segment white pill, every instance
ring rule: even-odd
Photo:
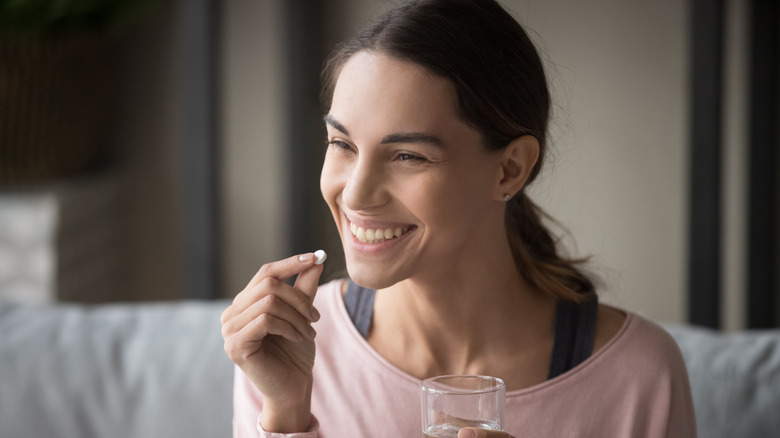
[[[322,250],[318,250],[314,252],[315,260],[315,264],[319,265],[323,263],[326,259],[327,258],[327,254]]]

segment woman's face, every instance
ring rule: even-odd
[[[499,164],[501,155],[487,152],[482,145],[481,135],[462,120],[456,112],[457,97],[453,85],[446,79],[433,75],[416,65],[379,54],[360,52],[346,62],[337,80],[329,113],[325,118],[329,142],[321,177],[321,191],[330,208],[340,233],[350,277],[360,285],[379,289],[416,276],[452,274],[453,269],[468,268],[462,260],[484,246],[484,240],[496,235],[496,227],[503,227],[503,204],[496,201],[496,187],[500,179]]]

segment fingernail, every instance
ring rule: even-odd
[[[312,307],[310,311],[311,320],[314,322],[314,321],[318,321],[321,317],[321,316],[317,309],[313,307]]]
[[[309,253],[301,255],[298,258],[299,262],[300,262],[304,263],[309,262],[313,259],[314,255],[312,253]]]
[[[458,438],[477,438],[477,432],[473,430],[469,429],[461,429],[458,434]]]

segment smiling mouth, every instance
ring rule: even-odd
[[[411,227],[380,228],[374,229],[364,229],[363,227],[359,227],[353,223],[350,223],[350,228],[351,232],[356,239],[362,243],[367,243],[371,244],[380,243],[398,238],[409,231]]]

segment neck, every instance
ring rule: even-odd
[[[470,373],[475,374],[490,374],[492,359],[512,355],[519,351],[530,351],[552,336],[554,304],[550,299],[532,290],[519,274],[508,246],[499,250],[473,252],[474,256],[459,259],[456,266],[443,266],[441,272],[430,272],[402,282],[377,292],[373,325],[369,340],[375,347],[388,349],[385,357],[410,357],[415,359],[403,368],[419,378],[433,375]]]

